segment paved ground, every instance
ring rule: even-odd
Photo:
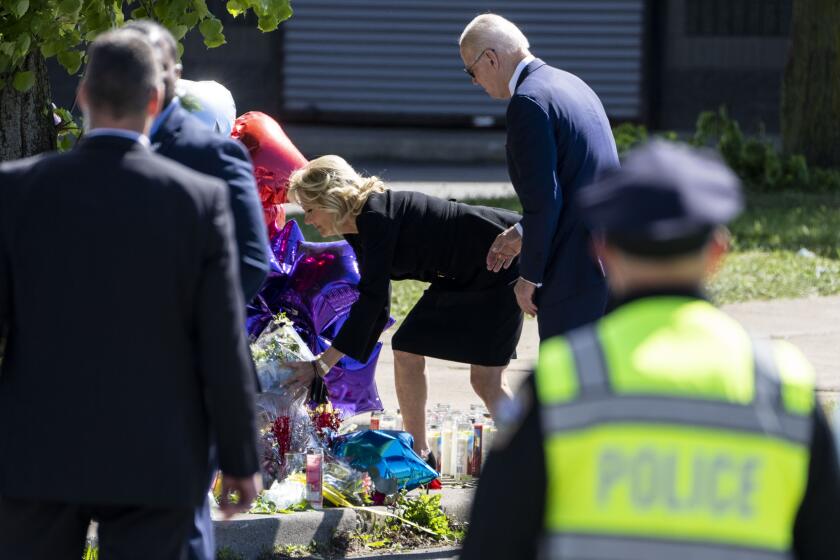
[[[766,302],[752,302],[729,305],[724,308],[752,331],[759,335],[790,340],[802,350],[817,369],[819,389],[834,399],[840,390],[840,323],[837,319],[840,315],[840,296],[799,300],[778,300]],[[429,379],[429,403],[449,403],[454,409],[468,410],[470,404],[480,402],[470,387],[468,366],[431,359],[426,362]],[[538,343],[536,321],[527,319],[517,351],[519,359],[513,361],[507,372],[509,382],[513,388],[518,386],[531,368],[537,353]],[[383,338],[385,346],[381,355],[377,373],[377,382],[384,406],[388,409],[397,409],[397,403],[393,379],[393,358],[390,348],[390,333]]]

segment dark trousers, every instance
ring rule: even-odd
[[[605,285],[597,285],[579,294],[551,303],[537,301],[538,311],[537,316],[539,336],[541,341],[556,336],[565,334],[569,330],[594,322],[603,316],[606,308],[608,293]]]
[[[187,560],[215,560],[215,545],[214,530],[210,510],[210,496],[207,494],[202,505],[198,506],[194,511],[193,525],[189,533]],[[211,445],[209,459],[210,471],[210,479],[207,485],[209,491],[214,480],[218,466],[218,458],[215,445]]]
[[[193,511],[193,520],[188,540],[188,547],[187,560],[213,560],[215,557],[215,541],[209,503],[209,496],[206,496],[203,504]]]
[[[83,506],[71,504],[1,498],[0,503],[0,558],[7,560],[81,560],[91,519],[98,522],[98,550],[100,560],[181,560],[185,559],[187,538],[193,519],[192,508],[174,509],[158,509],[142,507],[108,506]]]

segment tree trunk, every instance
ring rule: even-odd
[[[25,93],[18,92],[9,82],[0,92],[0,161],[21,158],[56,149],[56,132],[51,109],[51,95],[46,64],[39,51],[31,51],[25,62],[24,70],[32,70],[35,75],[35,84]]]
[[[811,165],[840,168],[840,23],[840,0],[794,0],[791,46],[783,81],[781,116],[781,127],[785,152],[789,154],[803,154]]]

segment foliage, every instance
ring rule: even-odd
[[[319,547],[313,542],[308,545],[295,545],[291,544],[283,545],[277,545],[272,549],[266,550],[258,555],[257,560],[280,560],[292,558],[310,558],[319,553]]]
[[[456,538],[463,535],[453,530],[450,524],[449,519],[441,507],[441,495],[424,493],[409,498],[404,492],[398,498],[394,506],[394,513],[408,521],[430,530],[437,535],[439,539],[447,540]],[[398,519],[393,519],[388,522],[397,527],[402,527],[402,522]]]
[[[812,194],[787,192],[785,193],[748,193],[746,211],[729,226],[733,234],[732,248],[735,252],[754,251],[785,251],[796,252],[804,248],[820,256],[840,260],[840,212],[836,212],[840,204],[840,191],[836,194]]]
[[[225,546],[226,547],[221,547],[216,550],[215,559],[218,560],[245,560],[244,555],[237,552],[233,549],[229,547]]]
[[[731,253],[727,258],[723,267],[706,289],[716,303],[722,304],[746,301],[831,295],[840,293],[840,261],[821,257],[803,256],[791,251],[748,251]]]
[[[622,157],[628,151],[644,143],[650,139],[647,129],[642,125],[626,122],[614,128],[613,132],[619,156]],[[670,141],[677,141],[677,133],[670,131],[654,134],[653,139],[662,139]]]
[[[69,110],[62,108],[53,108],[53,112],[57,120],[56,128],[57,136],[57,147],[59,151],[66,151],[71,149],[82,133],[82,128],[79,122],[74,118]]]
[[[728,116],[726,109],[722,107],[717,112],[707,111],[699,115],[695,134],[692,140],[692,145],[715,147],[729,166],[736,172],[748,188],[774,191],[798,188],[813,188],[817,185],[811,179],[807,163],[801,155],[783,156],[773,145],[761,131],[758,137],[745,137],[736,121]]]
[[[208,49],[225,44],[222,21],[208,9],[206,0],[0,0],[0,88],[9,83],[19,91],[27,91],[36,82],[33,72],[22,67],[27,54],[36,49],[46,58],[55,56],[60,64],[71,74],[77,73],[83,62],[85,44],[104,31],[120,26],[127,19],[154,19],[167,27],[179,41],[193,28],[198,27]],[[258,28],[265,33],[271,31],[292,14],[290,0],[228,0],[225,10],[235,17],[251,11],[258,19]]]
[[[252,514],[287,514],[310,510],[311,508],[306,500],[304,500],[287,508],[278,508],[274,502],[265,499],[264,495],[261,493],[257,498],[249,512]]]
[[[783,155],[766,136],[762,129],[756,137],[745,136],[736,120],[729,117],[726,108],[722,107],[717,111],[705,111],[698,116],[695,132],[689,141],[694,147],[707,147],[715,149],[740,178],[748,189],[755,191],[771,191],[802,190],[822,192],[840,192],[840,170],[827,169],[810,167],[802,155]],[[651,137],[644,126],[631,123],[624,123],[612,129],[619,154],[622,158],[627,151],[641,145]],[[671,141],[678,141],[676,132],[663,132],[653,137]]]

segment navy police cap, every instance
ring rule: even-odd
[[[689,251],[702,245],[716,226],[725,225],[738,215],[743,208],[743,198],[739,179],[716,154],[706,150],[699,150],[671,142],[653,141],[629,153],[620,167],[606,173],[580,192],[578,202],[584,220],[592,231],[605,235],[609,241],[635,253],[668,255]]]

